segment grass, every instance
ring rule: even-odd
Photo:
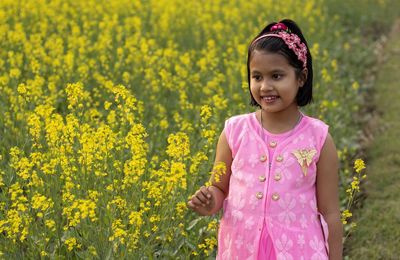
[[[399,136],[400,122],[400,88],[399,84],[400,80],[400,21],[399,19],[390,36],[385,49],[385,57],[378,74],[375,87],[373,102],[379,117],[374,125],[374,140],[368,148],[367,179],[365,184],[366,198],[363,203],[364,207],[356,211],[355,218],[358,226],[345,246],[350,250],[347,254],[349,259],[398,259],[398,251],[400,243],[400,180],[399,176],[400,162],[400,140]]]

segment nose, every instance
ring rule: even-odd
[[[271,83],[266,80],[263,80],[261,83],[260,90],[262,91],[266,91],[273,90],[273,87]]]

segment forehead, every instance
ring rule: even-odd
[[[260,71],[282,70],[287,70],[291,68],[291,67],[286,57],[281,54],[264,51],[255,50],[252,54],[249,66],[251,71],[255,70]]]

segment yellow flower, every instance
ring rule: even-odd
[[[365,165],[364,161],[361,159],[357,159],[354,163],[354,168],[357,173],[359,173],[364,169],[366,168]]]
[[[53,231],[55,231],[55,221],[50,219],[46,220],[45,219],[45,223],[46,227]]]
[[[347,219],[351,217],[352,217],[352,213],[347,209],[342,212],[342,216],[341,219],[343,224],[347,224]]]
[[[190,153],[189,138],[186,134],[182,132],[179,132],[175,134],[169,134],[167,142],[168,140],[167,154],[171,157],[179,160],[186,156]]]
[[[203,128],[201,133],[202,137],[206,138],[208,143],[212,144],[216,136],[216,131],[212,130],[204,129]]]
[[[71,251],[75,248],[73,247],[77,247],[78,244],[76,238],[72,237],[74,238],[69,238],[64,241],[65,245],[67,245],[68,252],[69,251]]]
[[[96,248],[93,246],[89,246],[88,249],[91,255],[96,256],[98,256]]]
[[[332,78],[327,69],[325,68],[324,67],[321,71],[322,77],[323,80],[328,83],[331,82]]]
[[[198,245],[199,250],[200,249],[203,249],[203,251],[208,257],[212,251],[213,251],[217,244],[217,241],[215,237],[210,237],[212,238],[206,238],[204,241],[204,243]]]
[[[169,124],[167,120],[166,119],[162,119],[159,124],[161,129],[167,129],[169,126]]]
[[[206,105],[205,105],[201,107],[201,113],[200,111],[201,121],[204,125],[205,124],[207,123],[209,118],[210,118],[212,114],[212,110],[210,106]]]
[[[318,43],[314,43],[310,49],[311,55],[312,53],[313,58],[318,56],[319,54],[320,45]]]
[[[191,164],[189,172],[192,174],[198,173],[197,172],[198,170],[200,165],[202,162],[206,162],[208,159],[208,158],[204,153],[200,151],[201,152],[196,153],[195,155],[191,157],[192,164]]]
[[[224,162],[218,162],[214,165],[213,170],[211,173],[213,174],[215,182],[220,182],[220,177],[226,173],[226,166]]]
[[[105,100],[104,105],[105,110],[109,110],[110,106],[111,108],[112,103],[107,101],[106,102]]]
[[[72,109],[76,107],[80,107],[82,106],[82,102],[88,98],[89,97],[89,93],[88,92],[84,90],[83,84],[80,82],[76,82],[78,83],[71,84],[67,84],[66,90],[69,105],[68,106],[69,109]]]
[[[112,226],[112,236],[109,237],[109,241],[113,241],[118,240],[121,244],[125,244],[125,239],[127,235],[127,231],[124,229],[126,228],[121,219],[117,219],[113,221]]]
[[[11,78],[13,78],[17,79],[21,76],[21,72],[18,68],[14,68],[12,69],[11,69],[9,74]]]
[[[208,223],[207,229],[208,231],[212,231],[216,232],[218,228],[218,224],[217,220],[213,219],[212,221]]]
[[[181,189],[186,190],[187,185],[186,176],[187,175],[186,168],[185,164],[184,164],[180,162],[172,162],[171,164],[171,168],[169,177],[167,178],[168,184],[171,188],[173,188],[177,185],[174,184],[178,184],[178,187],[183,188]]]
[[[53,203],[54,204],[51,199],[37,193],[32,197],[32,204],[31,204],[33,209],[37,209],[43,211],[45,211],[50,208],[53,207]]]
[[[337,61],[338,60],[334,59],[331,61],[331,66],[334,72],[336,72],[338,68]]]
[[[26,85],[22,83],[23,84],[19,84],[17,88],[17,90],[19,94],[23,94],[27,93]]]
[[[358,82],[357,81],[353,82],[353,83],[351,87],[355,90],[357,91],[358,90],[360,86]]]
[[[176,205],[176,207],[177,217],[182,218],[183,218],[185,211],[186,213],[187,207],[185,202],[178,202]]]
[[[134,211],[130,213],[129,218],[129,223],[132,225],[136,225],[134,226],[141,227],[143,225],[142,214],[142,212],[141,212]]]
[[[212,98],[214,106],[215,104],[216,109],[221,110],[222,110],[227,108],[228,100],[218,95],[214,95]]]

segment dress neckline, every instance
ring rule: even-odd
[[[282,139],[289,136],[293,135],[301,128],[302,128],[307,120],[306,121],[307,116],[303,113],[300,110],[302,117],[295,127],[294,128],[289,130],[282,133],[277,133],[277,134],[269,132],[268,130],[262,127],[260,122],[257,118],[256,116],[256,112],[254,112],[251,114],[252,124],[255,129],[259,134],[260,132],[260,128],[262,128],[263,133],[269,137],[276,139]]]

